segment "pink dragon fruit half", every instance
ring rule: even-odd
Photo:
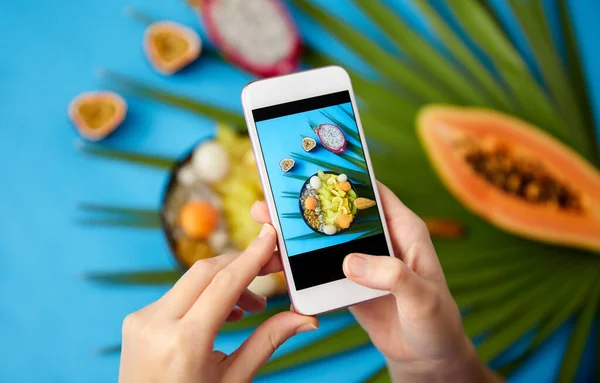
[[[338,126],[331,124],[320,124],[314,129],[321,143],[325,148],[334,153],[341,153],[346,149],[347,141],[342,131]]]

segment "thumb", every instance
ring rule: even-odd
[[[268,360],[271,356],[283,343],[296,334],[318,329],[318,322],[317,318],[298,314],[294,312],[289,311],[280,313],[270,318],[257,328],[254,332],[234,353],[230,355],[231,363],[227,373],[227,381],[237,382],[246,381],[251,381],[254,376],[258,371]]]
[[[343,268],[345,275],[354,282],[363,286],[379,290],[390,291],[404,307],[405,304],[410,309],[411,303],[418,304],[419,300],[425,297],[429,289],[427,287],[423,279],[417,274],[407,265],[399,259],[392,256],[376,256],[361,254],[350,254],[344,259]]]

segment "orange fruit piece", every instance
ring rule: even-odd
[[[340,182],[339,184],[339,188],[344,191],[346,192],[350,190],[351,188],[351,184],[347,181],[343,182]]]
[[[317,201],[314,197],[310,196],[306,198],[304,202],[305,208],[309,210],[313,210],[316,209],[317,205]]]
[[[180,210],[178,220],[179,225],[186,235],[192,238],[208,238],[216,229],[219,222],[219,214],[216,208],[206,201],[200,200],[194,200],[184,204]]]
[[[352,217],[350,215],[342,213],[343,214],[340,214],[336,220],[336,224],[342,229],[348,229],[352,221]]]

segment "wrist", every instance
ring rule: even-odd
[[[406,362],[387,359],[390,375],[393,382],[460,382],[467,383],[474,382],[478,383],[485,382],[501,382],[490,369],[479,360],[475,348],[469,340],[465,338],[464,346],[460,348],[457,353],[448,358],[436,360]]]

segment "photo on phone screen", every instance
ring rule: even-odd
[[[342,268],[344,256],[355,252],[376,255],[389,255],[388,249],[370,178],[349,92],[343,91],[315,97],[257,109],[252,111],[283,237],[283,242],[289,259],[296,291],[345,278]]]

